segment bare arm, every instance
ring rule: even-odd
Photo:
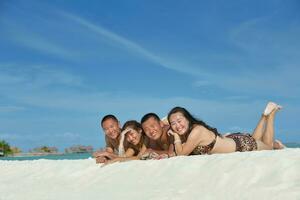
[[[105,151],[110,153],[114,153],[113,149],[110,147],[106,147]]]
[[[141,158],[143,154],[147,153],[147,149],[148,150],[146,146],[145,147],[144,143],[138,155],[137,156],[138,160],[139,159]]]
[[[107,147],[105,151],[98,151],[93,154],[93,155],[95,158],[106,157],[109,159],[113,159],[117,157],[118,156],[114,154],[112,148],[108,147]]]
[[[103,150],[99,150],[93,153],[93,157],[99,157],[104,155],[102,154],[112,154],[113,153],[113,149],[111,147],[107,147]]]
[[[174,144],[177,155],[190,155],[191,152],[200,144],[201,144],[201,136],[207,132],[209,131],[206,128],[198,126],[197,126],[194,128],[193,129],[188,137],[187,141],[183,144],[178,134],[173,132],[172,134],[174,135]]]
[[[93,153],[93,157],[95,157],[96,163],[106,163],[107,161],[116,157],[116,155],[109,150],[108,151],[104,150],[102,151],[95,151],[97,152]]]
[[[131,128],[127,128],[123,131],[122,131],[120,135],[121,135],[120,141],[119,143],[118,156],[123,156],[125,155],[126,157],[125,153],[124,144],[125,134],[132,130]]]
[[[113,162],[125,161],[134,160],[138,159],[137,156],[133,156],[134,154],[134,150],[132,148],[128,148],[126,151],[124,156],[117,156],[113,159],[106,162],[105,165],[115,163]]]
[[[169,157],[177,156],[176,155],[174,151],[174,144],[170,144],[169,148],[168,153],[167,153]]]

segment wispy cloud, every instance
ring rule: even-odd
[[[240,48],[244,51],[251,53],[250,55],[256,56],[260,58],[269,58],[271,55],[273,60],[281,59],[285,56],[291,55],[292,57],[300,54],[299,49],[300,43],[298,39],[298,35],[300,34],[300,29],[298,25],[292,22],[283,24],[274,27],[274,23],[277,19],[273,15],[263,17],[251,19],[244,22],[233,28],[229,34],[229,38],[232,43]]]
[[[101,38],[105,38],[113,44],[125,49],[154,63],[162,67],[182,73],[191,76],[191,80],[196,79],[192,85],[195,87],[207,87],[209,88],[213,86],[230,91],[237,92],[242,92],[249,91],[248,95],[259,94],[264,94],[269,95],[276,92],[279,96],[292,96],[296,93],[299,94],[298,89],[294,86],[295,80],[286,77],[293,77],[299,70],[291,66],[298,64],[298,61],[289,64],[286,60],[278,58],[273,69],[274,70],[266,70],[272,67],[267,65],[263,60],[252,60],[252,57],[260,58],[264,51],[268,51],[269,57],[272,56],[272,52],[277,56],[282,50],[273,49],[279,44],[273,44],[269,38],[271,34],[270,29],[262,29],[260,24],[270,23],[271,18],[260,18],[247,21],[233,28],[228,39],[232,44],[251,52],[250,57],[245,54],[234,55],[235,59],[239,59],[238,64],[244,67],[238,66],[239,70],[233,73],[233,69],[225,70],[219,70],[213,66],[208,71],[206,65],[213,65],[214,61],[209,64],[200,62],[197,64],[183,58],[179,58],[175,56],[167,58],[160,53],[155,53],[130,39],[124,37],[100,25],[66,12],[60,12],[62,16],[80,25],[94,33],[98,34]],[[284,42],[282,32],[275,30],[276,33],[272,40],[280,41],[281,44],[287,47]],[[267,41],[268,47],[261,48],[260,40]],[[249,41],[249,37],[254,33],[256,36]],[[297,29],[288,31],[290,32],[283,35],[287,35]],[[221,60],[225,58],[220,54]],[[214,60],[219,60],[217,55]],[[202,56],[205,56],[205,52],[202,52]],[[251,49],[257,49],[252,52]],[[205,66],[205,69],[200,66]],[[262,32],[264,34],[258,35]]]
[[[37,51],[37,52],[58,57],[67,60],[76,60],[79,54],[72,49],[66,47],[58,43],[48,34],[42,34],[38,31],[33,28],[31,29],[24,27],[24,25],[14,21],[11,19],[0,19],[0,23],[3,28],[1,32],[6,35],[7,38],[12,42],[18,45]]]
[[[226,91],[255,96],[275,96],[287,98],[299,98],[300,92],[298,75],[300,72],[299,68],[300,60],[300,43],[298,37],[300,30],[294,23],[281,24],[280,26],[274,26],[274,21],[276,21],[273,16],[266,16],[264,17],[250,19],[235,26],[229,31],[227,40],[231,45],[239,50],[235,54],[235,59],[238,60],[237,66],[224,66],[227,70],[220,70],[216,69],[212,66],[211,68],[215,73],[194,82],[194,86],[199,87],[206,87],[215,86]]]
[[[59,70],[54,68],[47,64],[33,64],[19,63],[12,64],[0,63],[0,80],[1,86],[0,84],[0,89],[5,89],[6,86],[14,86],[18,85],[23,86],[23,88],[29,87],[32,89],[37,88],[41,89],[53,85],[57,85],[75,87],[79,87],[83,86],[83,81],[80,75],[78,75],[63,70]]]
[[[190,75],[199,75],[203,76],[207,73],[198,67],[193,67],[186,63],[184,63],[178,59],[162,57],[157,55],[159,53],[154,53],[141,45],[112,31],[111,31],[104,27],[98,24],[96,24],[80,17],[60,10],[61,15],[77,23],[102,37],[104,37],[113,44],[125,49],[152,62],[157,64],[162,67],[173,70]]]
[[[9,104],[0,105],[0,112],[4,113],[22,111],[26,109],[26,106],[40,106],[44,107],[46,102],[50,105],[60,102],[67,105],[69,98],[67,94],[72,93],[71,90],[75,93],[89,88],[84,84],[81,76],[62,70],[55,69],[47,66],[39,65],[18,64],[12,65],[13,64],[5,65],[3,62],[0,66],[0,92],[3,99],[10,102]]]
[[[119,93],[115,91],[110,92],[92,91],[86,92],[85,79],[79,75],[74,74],[63,70],[53,69],[43,66],[39,66],[22,65],[22,67],[6,68],[4,64],[0,64],[0,70],[1,74],[0,79],[0,91],[5,98],[18,102],[22,105],[35,106],[48,109],[53,109],[66,110],[80,112],[94,113],[100,111],[109,113],[113,110],[116,112],[129,114],[150,112],[152,108],[156,108],[165,114],[172,106],[181,105],[185,105],[191,107],[199,107],[201,111],[205,111],[207,116],[220,111],[227,113],[228,105],[222,109],[223,102],[217,100],[213,101],[206,101],[204,97],[202,100],[185,97],[155,98],[147,96],[142,96],[132,93]],[[8,105],[12,107],[1,108],[6,111],[24,107],[19,105]],[[240,108],[235,101],[230,108],[234,110],[233,107]],[[69,90],[70,87],[76,90]],[[51,88],[53,85],[58,87]],[[231,113],[236,113],[231,111]]]

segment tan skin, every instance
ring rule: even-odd
[[[110,137],[112,139],[116,140],[120,134],[121,132],[120,123],[117,121],[113,119],[109,118],[102,123],[102,128],[106,136]],[[96,163],[103,163],[107,162],[107,156],[109,159],[113,159],[117,156],[114,154],[114,150],[110,147],[105,147],[107,148],[103,151],[98,151],[93,154],[93,155],[96,159]]]
[[[194,125],[190,134],[187,139],[186,143],[182,143],[179,136],[185,134],[188,128],[188,121],[181,112],[177,112],[170,115],[170,124],[172,129],[168,133],[173,135],[175,140],[174,144],[177,155],[190,155],[191,153],[198,145],[205,146],[211,143],[215,139],[215,134],[211,131],[202,126],[198,125]],[[263,116],[255,130],[252,136],[253,136],[257,143],[258,150],[268,150],[273,149],[273,140],[274,132],[271,127],[273,123],[275,115],[279,108],[275,108],[268,116]],[[210,154],[221,153],[226,153],[235,152],[236,146],[234,140],[230,138],[222,137],[217,136],[216,142],[213,149],[210,152]],[[266,128],[263,133],[262,124],[263,121],[268,121]]]
[[[110,164],[119,161],[137,160],[146,155],[152,152],[158,153],[160,156],[157,157],[157,159],[164,158],[168,152],[169,151],[163,151],[148,149],[147,148],[143,143],[141,147],[138,151],[139,151],[138,155],[134,156],[135,152],[133,148],[128,148],[125,153],[124,151],[123,140],[126,139],[128,143],[130,143],[133,145],[137,145],[141,142],[142,136],[142,129],[141,129],[137,127],[128,125],[125,129],[120,135],[121,135],[119,150],[119,156],[114,158],[113,159],[106,162],[105,164]],[[166,144],[168,143],[168,139],[167,130],[169,129],[169,125],[164,124],[164,122],[161,122],[157,120],[152,120],[154,119],[150,118],[151,119],[146,121],[146,128],[149,124],[151,133],[149,136],[153,139],[159,140],[162,144]],[[173,153],[173,146],[170,147],[172,147],[172,152],[170,153]]]
[[[105,165],[121,161],[121,162],[125,161],[134,160],[139,160],[146,151],[147,149],[144,143],[139,151],[138,155],[134,156],[135,151],[131,148],[128,148],[123,156],[120,156],[106,162]],[[137,145],[140,141],[142,137],[142,130],[130,128],[131,127],[127,127],[121,134],[126,134],[126,141],[134,145]]]
[[[147,136],[151,140],[156,142],[167,143],[167,136],[168,138],[167,132],[169,129],[169,125],[167,121],[159,121],[156,119],[152,117],[149,118],[149,119],[144,122],[143,122],[142,126],[144,131]],[[147,149],[146,153],[147,152],[149,152],[153,151],[159,154],[168,154],[169,156],[173,156],[174,154],[173,150],[174,148],[172,143],[169,147],[169,149],[164,151],[162,150]]]

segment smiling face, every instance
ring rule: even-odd
[[[134,130],[132,130],[127,133],[126,134],[126,140],[130,143],[134,145],[140,144],[139,143],[141,139],[142,134],[141,133],[142,131],[141,130],[139,131],[132,129]]]
[[[169,119],[170,121],[170,125],[173,131],[174,131],[180,135],[183,135],[188,131],[189,127],[189,123],[187,119],[185,118],[183,114],[179,112],[174,112],[176,113],[171,114]]]
[[[158,140],[161,136],[163,133],[163,126],[161,122],[156,119],[152,117],[146,120],[146,121],[142,123],[142,127],[145,133],[150,139],[154,140]]]
[[[113,139],[117,139],[117,138],[119,135],[121,131],[120,127],[119,122],[113,119],[109,118],[110,119],[106,119],[102,124],[102,127],[105,134],[106,135],[110,138]]]

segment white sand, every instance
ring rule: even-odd
[[[117,163],[102,168],[91,159],[83,160],[63,160],[59,161],[47,160],[25,161],[0,161],[0,200],[73,200],[120,199],[140,200],[147,199],[158,199],[162,200],[169,199],[175,200],[180,199],[267,199],[300,199],[300,149],[284,149],[286,150],[224,154],[204,156],[179,157],[156,161],[133,161],[122,163]]]

